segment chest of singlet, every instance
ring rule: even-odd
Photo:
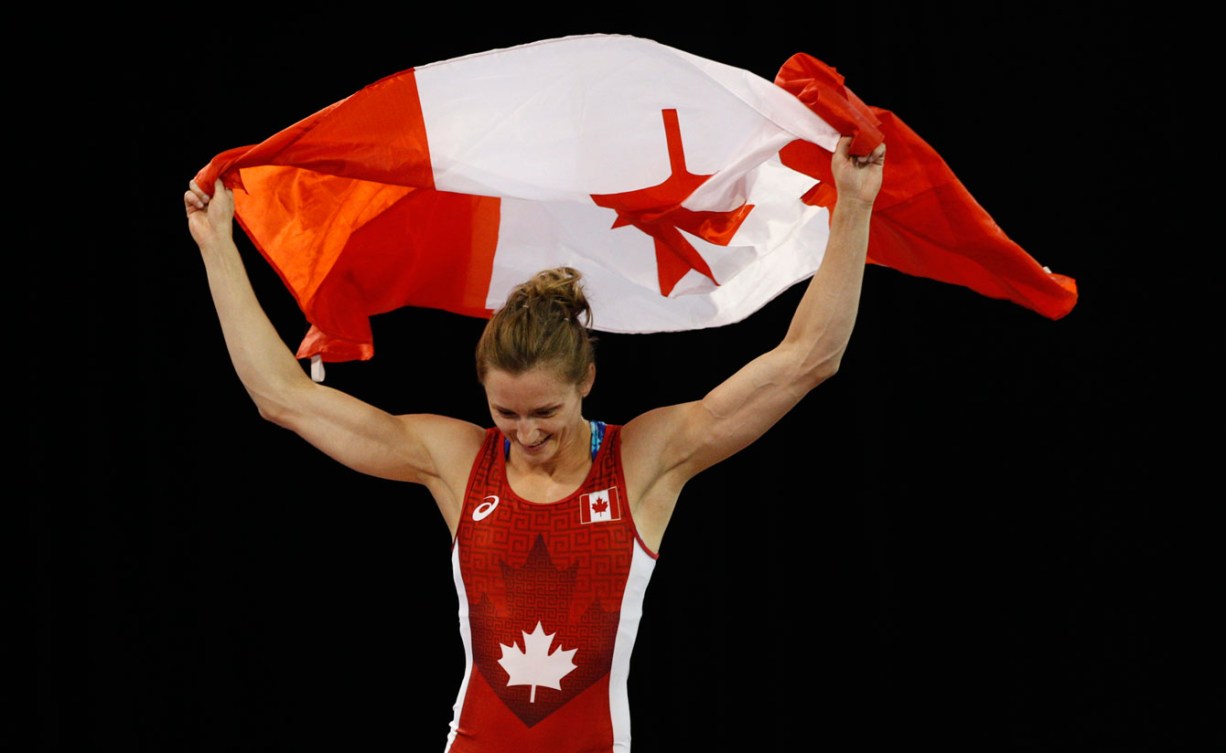
[[[620,751],[618,739],[628,746],[629,723],[624,685],[644,594],[655,557],[641,545],[631,517],[620,460],[619,426],[608,426],[584,483],[565,499],[542,505],[520,498],[507,481],[505,447],[500,433],[491,429],[473,467],[452,555],[467,662],[465,679],[457,701],[449,747],[453,751],[533,750]]]

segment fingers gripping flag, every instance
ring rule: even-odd
[[[218,177],[235,192],[236,218],[259,252],[276,269],[311,325],[297,356],[331,362],[370,358],[374,353],[369,317],[405,306],[430,307],[473,316],[489,316],[514,286],[541,269],[568,264],[583,271],[597,329],[612,332],[661,332],[713,327],[740,321],[819,268],[834,198],[828,162],[840,134],[855,135],[853,150],[864,154],[885,139],[891,154],[870,235],[870,262],[1008,299],[1055,319],[1069,312],[1077,299],[1073,280],[1048,272],[997,228],[933,151],[892,114],[860,103],[833,69],[802,53],[787,62],[774,81],[647,40],[619,35],[586,35],[541,41],[412,68],[377,81],[260,142],[220,153],[195,176],[208,192]]]

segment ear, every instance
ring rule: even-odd
[[[592,389],[596,374],[595,363],[589,364],[587,375],[579,384],[579,390],[582,397],[586,398]]]

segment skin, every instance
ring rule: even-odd
[[[518,375],[492,369],[485,378],[484,385],[492,419],[497,427],[512,444],[507,466],[508,479],[518,495],[528,500],[544,503],[560,501],[581,485],[590,468],[590,426],[582,414],[582,400],[590,391],[596,374],[593,366],[584,381],[576,385],[561,377],[556,369],[543,366]]]
[[[838,199],[822,264],[812,278],[781,343],[749,363],[699,400],[652,409],[626,423],[622,432],[623,465],[631,511],[645,545],[657,552],[682,490],[689,479],[754,442],[812,390],[837,372],[855,324],[865,266],[872,205],[882,184],[885,144],[868,155],[850,155],[850,138],[842,138],[831,158]],[[233,238],[234,201],[231,192],[218,181],[212,197],[192,182],[184,198],[189,229],[200,250],[225,341],[235,370],[262,417],[294,432],[332,458],[362,473],[427,486],[454,537],[471,466],[484,438],[483,426],[432,414],[394,415],[311,379],[273,327],[256,298]],[[543,365],[518,375],[493,369],[483,381],[492,421],[512,443],[507,479],[520,497],[543,504],[560,501],[579,487],[591,466],[588,425],[581,404],[594,385],[594,366],[578,385],[560,377],[557,369]]]

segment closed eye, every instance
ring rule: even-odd
[[[539,409],[532,411],[532,416],[538,418],[549,418],[555,416],[560,408],[559,406],[550,406],[548,407]],[[498,408],[494,408],[495,411],[500,417],[508,419],[514,419],[518,417],[514,411],[508,409]]]

